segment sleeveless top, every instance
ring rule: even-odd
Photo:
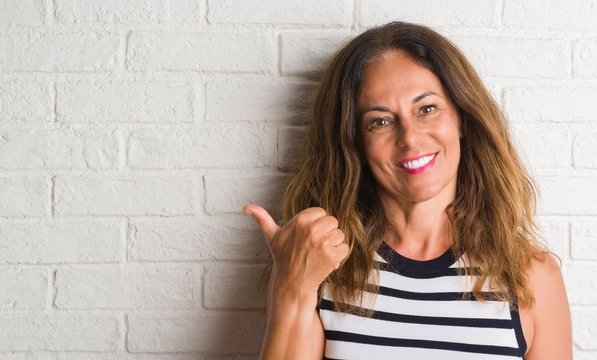
[[[501,301],[476,301],[472,296],[472,288],[477,276],[458,275],[458,267],[466,266],[464,258],[456,261],[450,249],[436,260],[418,261],[403,257],[383,241],[375,257],[380,266],[378,294],[373,297],[366,292],[363,306],[373,310],[372,317],[361,316],[334,311],[330,293],[324,289],[323,299],[318,309],[325,333],[325,346],[324,359],[360,359],[491,360],[503,360],[524,359],[526,346],[516,305]],[[486,286],[483,291],[490,291]]]

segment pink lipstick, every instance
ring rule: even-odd
[[[397,165],[401,170],[408,174],[413,175],[420,174],[424,172],[433,167],[436,157],[438,153],[429,153],[425,154],[422,154],[415,157],[406,158],[401,160]]]

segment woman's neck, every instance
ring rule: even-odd
[[[441,255],[451,246],[451,235],[450,224],[445,211],[452,199],[433,198],[427,201],[415,203],[401,200],[380,194],[380,199],[387,219],[389,223],[384,234],[384,240],[396,251],[405,257],[417,260],[427,260],[435,258]]]

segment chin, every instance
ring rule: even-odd
[[[414,203],[421,203],[429,201],[444,196],[443,191],[441,191],[446,189],[444,188],[441,188],[433,186],[435,187],[430,187],[415,189],[407,192],[401,191],[396,195],[407,201]]]

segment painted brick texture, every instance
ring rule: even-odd
[[[312,0],[0,0],[0,360],[257,360],[265,325],[265,291],[258,286],[270,252],[257,225],[240,210],[249,201],[265,206],[279,219],[282,194],[301,148],[317,83],[332,53],[367,27],[397,20],[428,24],[447,36],[465,52],[508,117],[517,148],[539,186],[538,222],[547,245],[560,256],[572,312],[575,360],[597,359],[597,152],[594,146],[597,132],[597,0],[458,0],[398,1],[344,0],[318,1]]]

